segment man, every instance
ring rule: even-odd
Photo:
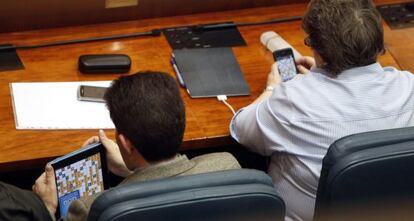
[[[380,16],[371,0],[311,0],[302,25],[307,35],[304,43],[312,48],[315,59],[303,56],[297,62],[301,74],[289,81],[280,83],[276,63],[269,75],[267,87],[263,94],[252,104],[240,110],[232,120],[230,128],[233,138],[250,149],[271,158],[269,173],[272,177],[276,188],[286,203],[287,209],[286,220],[312,220],[316,193],[323,159],[329,146],[336,140],[347,135],[361,132],[402,127],[414,125],[414,78],[412,74],[388,67],[384,68],[377,62],[377,57],[384,52],[383,30]]]
[[[178,151],[182,142],[185,126],[185,107],[175,80],[165,73],[147,72],[121,77],[115,80],[104,96],[112,119],[116,128],[116,143],[106,137],[105,133],[101,130],[98,137],[91,137],[84,145],[100,141],[106,147],[109,170],[115,174],[126,178],[121,184],[147,180],[209,172],[214,171],[241,168],[236,159],[228,153],[215,153],[196,157],[190,160],[184,155],[179,155]],[[57,208],[57,200],[55,180],[53,168],[46,166],[46,171],[38,179],[33,187],[34,192],[38,194],[53,219]],[[92,203],[98,195],[85,197],[70,204],[67,220],[86,220]]]

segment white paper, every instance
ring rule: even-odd
[[[16,129],[103,129],[113,129],[114,126],[110,118],[109,112],[106,107],[105,103],[77,101],[77,92],[79,85],[104,86],[106,87],[110,85],[110,81],[88,81],[83,82],[58,82],[36,83],[10,83],[15,120]]]

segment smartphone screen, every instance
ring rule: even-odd
[[[297,73],[297,69],[296,67],[295,60],[292,49],[288,48],[285,49],[277,50],[273,52],[274,59],[278,62],[278,67],[280,75],[281,75],[282,81],[287,81],[295,77]]]
[[[79,85],[78,95],[78,99],[82,101],[87,101],[104,102],[104,95],[107,89],[106,87],[102,87],[92,86],[81,85],[80,87]]]

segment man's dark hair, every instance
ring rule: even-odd
[[[303,20],[302,27],[308,35],[308,44],[320,55],[324,62],[322,68],[328,71],[335,76],[347,69],[368,65],[376,62],[378,55],[384,52],[384,47],[383,30],[381,21],[381,17],[371,0],[312,0],[308,6],[308,10]]]
[[[127,137],[147,161],[151,162],[168,159],[176,155],[182,142],[185,126],[185,107],[180,95],[176,81],[170,75],[163,73],[146,71],[148,72],[141,72],[128,76],[124,76],[114,81],[110,88],[107,91],[104,97],[112,119],[118,132]]]

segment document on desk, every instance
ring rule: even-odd
[[[111,81],[85,81],[83,82],[58,82],[36,83],[11,83],[10,86],[15,120],[16,128],[22,130],[42,129],[46,130],[51,129],[112,129],[114,126],[110,118],[109,112],[104,103],[79,101],[77,98],[77,92],[79,85],[103,86],[108,87]]]

